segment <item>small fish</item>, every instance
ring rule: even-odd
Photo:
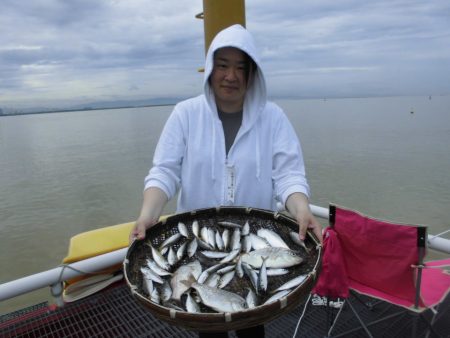
[[[157,304],[161,303],[160,302],[160,296],[159,292],[157,288],[154,288],[150,296],[151,300],[152,301]]]
[[[230,265],[228,266],[227,266],[218,270],[217,271],[218,274],[224,274],[231,271],[235,269],[235,265]]]
[[[172,293],[172,289],[169,283],[166,279],[161,287],[160,296],[160,297],[163,303],[164,303],[170,300]]]
[[[227,221],[221,221],[219,222],[218,223],[218,224],[224,227],[233,228],[240,228],[238,229],[242,228],[242,226],[236,223]]]
[[[268,285],[267,270],[266,265],[266,261],[268,257],[263,257],[263,260],[259,271],[258,278],[258,290],[260,290],[264,292],[264,294],[267,290]]]
[[[246,303],[248,308],[253,308],[257,306],[258,304],[258,299],[256,294],[250,289],[252,288],[248,288],[248,292],[246,298]]]
[[[252,247],[251,239],[250,236],[247,235],[242,237],[242,252],[247,253],[251,251]]]
[[[145,275],[144,274],[143,283],[143,288],[146,293],[150,296],[153,291],[154,287],[153,281],[150,279],[145,277]]]
[[[172,246],[171,246],[169,250],[168,256],[167,259],[168,263],[172,266],[175,265],[178,260],[176,253]]]
[[[258,288],[258,276],[254,270],[247,264],[246,263],[242,263],[242,266],[245,273],[250,280],[253,286],[256,293],[257,294],[259,293]]]
[[[149,268],[147,267],[141,267],[141,271],[145,278],[148,279],[152,280],[154,282],[161,284],[163,284],[163,279]]]
[[[272,296],[263,303],[264,305],[275,301],[279,299],[284,297],[290,293],[290,290],[282,290]]]
[[[242,229],[242,236],[246,236],[249,235],[250,231],[250,226],[248,222],[247,220]]]
[[[206,243],[208,243],[208,227],[202,227],[200,230],[200,239],[204,241]]]
[[[207,285],[208,286],[216,288],[219,284],[219,282],[221,278],[221,276],[216,272],[211,274],[210,274],[206,280],[203,284]]]
[[[200,228],[199,224],[197,220],[194,220],[192,224],[192,230],[195,237],[199,238],[200,234]]]
[[[306,273],[305,275],[301,275],[294,278],[290,280],[271,292],[272,293],[273,293],[284,290],[289,290],[301,284],[308,276]]]
[[[180,233],[176,233],[168,238],[163,242],[159,248],[160,250],[165,247],[175,244],[182,236]]]
[[[201,284],[204,283],[209,276],[211,274],[212,274],[220,269],[224,264],[220,263],[215,265],[214,265],[207,269],[203,271],[200,275],[197,280],[197,282]]]
[[[222,238],[224,245],[224,250],[227,250],[229,246],[230,242],[230,233],[228,229],[225,229],[222,233]]]
[[[187,294],[186,303],[186,308],[187,312],[192,313],[197,313],[201,312],[199,305],[197,304],[191,295],[189,291]]]
[[[214,229],[209,227],[208,226],[207,231],[208,231],[207,236],[208,241],[207,242],[213,249],[216,248],[215,235]]]
[[[236,294],[222,289],[212,288],[207,286],[203,284],[194,283],[190,286],[196,290],[203,304],[218,312],[232,312],[241,311],[246,308],[246,303],[245,299],[240,296]]]
[[[215,236],[215,243],[217,248],[222,251],[223,249],[224,251],[224,243],[219,231],[217,230],[216,229]]]
[[[162,254],[150,244],[147,243],[148,246],[150,246],[152,252],[152,256],[154,260],[158,266],[165,270],[169,270],[170,269],[170,265],[169,264]]]
[[[184,242],[178,249],[176,255],[178,260],[181,260],[184,256],[187,250],[188,242]]]
[[[288,273],[289,273],[289,271],[288,269],[280,268],[270,268],[272,269],[267,269],[267,276],[279,276],[284,275]]]
[[[303,262],[303,258],[299,256],[297,252],[288,249],[277,247],[270,247],[252,251],[241,255],[242,262],[250,265],[254,268],[259,268],[262,263],[262,257],[268,257],[266,264],[267,268],[286,268],[300,264]]]
[[[193,257],[196,252],[198,247],[198,241],[195,237],[188,245],[187,252],[189,258]]]
[[[272,247],[280,247],[288,249],[290,249],[288,246],[278,234],[271,230],[267,229],[260,229],[257,231],[257,235],[263,238],[265,238]]]
[[[228,252],[214,251],[201,251],[201,254],[205,256],[206,257],[213,259],[220,259],[225,257],[229,255],[229,253]]]
[[[240,256],[236,264],[236,272],[239,278],[242,278],[244,275],[244,271],[242,267],[242,263],[241,258]]]
[[[187,238],[189,237],[189,233],[187,228],[185,224],[181,222],[179,222],[178,225],[178,229],[180,234],[185,237]]]
[[[239,255],[240,251],[240,249],[237,249],[233,250],[224,258],[219,262],[221,263],[227,263],[231,261]]]
[[[310,249],[307,248],[303,240],[300,240],[298,233],[291,231],[289,234],[293,242],[298,245],[305,249],[306,252],[309,253],[310,253]]]
[[[221,276],[220,280],[219,281],[218,287],[221,289],[227,286],[231,281],[234,278],[235,272],[233,269],[232,271],[230,271]]]
[[[168,272],[169,271],[163,269],[152,259],[149,258],[145,261],[147,262],[147,266],[154,272],[160,276],[165,276],[172,275],[172,273]]]
[[[233,232],[231,239],[231,250],[241,249],[241,244],[240,242],[241,238],[241,233],[239,229],[235,229]]]

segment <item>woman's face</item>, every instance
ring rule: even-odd
[[[214,66],[210,78],[210,83],[215,95],[215,99],[219,110],[231,113],[242,110],[242,109],[247,88],[248,60],[244,52],[236,48],[230,47],[226,47],[217,50],[214,55]]]

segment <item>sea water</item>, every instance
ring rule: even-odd
[[[166,106],[0,117],[0,284],[58,266],[66,255],[70,238],[78,233],[106,226],[133,221],[138,215],[142,199],[143,180],[151,165],[154,150],[162,128],[173,107]],[[345,99],[275,100],[285,111],[300,138],[312,193],[311,202],[325,208],[331,202],[380,218],[398,222],[429,225],[429,233],[437,234],[450,228],[448,210],[450,200],[450,96],[396,97]],[[0,304],[0,314],[49,299],[49,289],[44,289]],[[165,213],[173,212],[176,205],[172,202],[165,208]]]

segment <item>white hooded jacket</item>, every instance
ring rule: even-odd
[[[224,205],[232,205],[276,210],[278,200],[284,206],[289,195],[295,192],[299,192],[309,196],[309,189],[305,175],[305,168],[300,143],[290,123],[280,107],[267,100],[265,80],[252,36],[246,29],[239,25],[234,25],[222,31],[214,38],[206,56],[204,80],[204,94],[178,103],[168,119],[158,142],[153,161],[153,166],[145,180],[145,188],[157,187],[163,190],[170,200],[181,188],[177,205],[177,212]],[[242,124],[227,156],[225,148],[225,139],[221,121],[218,116],[214,95],[208,81],[213,68],[213,57],[216,50],[223,47],[235,47],[247,53],[256,63],[257,69],[254,73],[254,79],[247,91],[244,103]]]

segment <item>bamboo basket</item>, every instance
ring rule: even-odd
[[[283,214],[260,209],[236,207],[219,207],[215,208],[201,209],[190,212],[177,214],[169,217],[147,230],[145,239],[141,241],[134,241],[128,250],[124,263],[124,275],[127,283],[135,300],[157,318],[166,322],[189,330],[215,332],[235,330],[267,323],[289,312],[304,302],[315,284],[319,274],[322,256],[322,248],[319,242],[312,232],[308,231],[305,243],[309,250],[309,254],[290,239],[289,232],[293,231],[298,232],[298,224],[291,218]],[[217,222],[222,221],[228,221],[243,224],[248,221],[250,226],[250,231],[254,233],[262,227],[276,231],[288,245],[292,249],[298,250],[304,260],[300,265],[289,268],[289,273],[282,276],[270,276],[267,293],[261,297],[261,304],[271,296],[270,292],[296,276],[307,274],[307,278],[303,282],[284,297],[270,303],[241,311],[229,313],[218,313],[202,305],[202,313],[190,313],[178,310],[155,303],[151,301],[143,286],[143,279],[139,268],[146,264],[146,259],[151,257],[151,250],[147,244],[157,247],[166,239],[178,232],[178,223],[183,222],[188,228],[192,237],[192,223],[196,219],[201,226],[218,227]],[[245,276],[241,278],[235,276],[231,283],[226,286],[225,290],[231,291],[245,298],[248,288],[252,286],[250,280]],[[173,267],[173,272],[180,266],[196,259],[195,254],[191,259],[186,256]],[[182,240],[174,246],[175,251],[183,242]],[[207,268],[201,260],[203,269]]]

